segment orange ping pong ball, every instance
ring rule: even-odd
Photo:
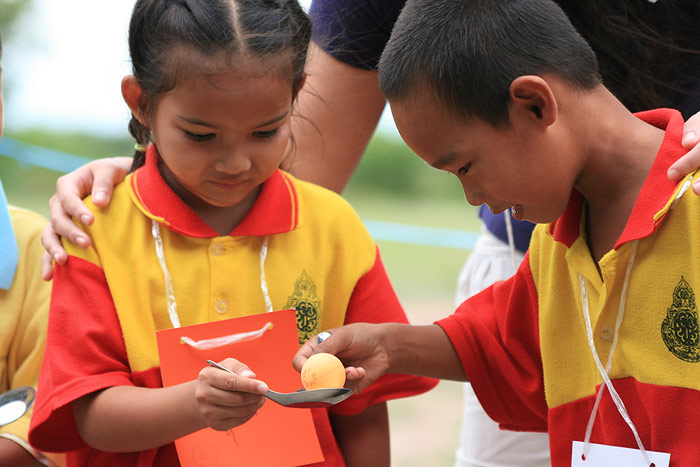
[[[341,361],[334,355],[327,353],[318,353],[310,357],[304,364],[301,371],[301,378],[303,386],[307,390],[330,388],[343,388],[346,378],[345,369]]]

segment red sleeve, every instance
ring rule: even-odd
[[[528,254],[515,275],[506,281],[499,282],[463,302],[453,315],[437,322],[445,331],[458,354],[478,398],[488,415],[504,428],[520,431],[547,431],[547,408],[544,392],[542,362],[539,341],[538,314],[538,297],[530,269]]]
[[[377,249],[374,265],[366,274],[359,279],[354,289],[347,308],[344,324],[359,322],[375,323],[388,322],[408,323],[408,319],[390,282]],[[374,383],[359,394],[351,396],[348,400],[334,406],[330,410],[333,414],[346,415],[351,415],[359,413],[369,406],[389,400],[417,395],[425,392],[438,385],[438,380],[410,375],[394,374],[389,374],[381,377]]]
[[[132,385],[126,351],[118,318],[103,271],[96,265],[77,257],[71,256],[65,266],[55,265],[46,348],[39,379],[38,390],[29,435],[30,444],[40,450],[52,452],[64,452],[87,447],[78,432],[70,403],[97,390],[118,385]]]

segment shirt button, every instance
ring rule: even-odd
[[[227,309],[227,305],[226,301],[222,299],[218,299],[215,304],[215,309],[217,313],[221,314],[225,313]]]
[[[215,243],[211,245],[210,250],[211,254],[215,256],[219,256],[222,255],[225,249],[223,245],[219,243]]]
[[[600,337],[604,340],[609,341],[612,337],[612,330],[607,326],[603,326],[600,331]]]

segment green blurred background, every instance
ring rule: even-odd
[[[477,210],[466,203],[457,179],[430,168],[411,152],[395,135],[378,132],[372,140],[366,154],[343,195],[366,221],[383,221],[410,228],[417,226],[450,231],[476,233],[479,228]],[[429,324],[454,310],[454,292],[458,274],[469,253],[469,249],[425,245],[388,238],[377,238],[390,277],[411,321],[417,324]],[[424,395],[390,403],[393,466],[447,466],[453,464],[461,417],[461,384],[443,381],[436,389]],[[6,115],[6,137],[25,144],[89,158],[131,155],[134,145],[126,130],[115,129],[112,137],[85,131],[60,131],[39,127],[17,128],[10,123],[11,115]],[[20,162],[0,151],[0,175],[10,203],[31,209],[48,217],[48,199],[54,193],[56,180],[62,173]],[[15,20],[34,0],[0,0],[0,26],[5,50],[17,24]],[[441,243],[440,235],[429,230],[425,235],[432,238],[431,243]],[[11,83],[3,89],[6,97],[14,91]],[[21,74],[14,73],[13,80],[21,78]]]

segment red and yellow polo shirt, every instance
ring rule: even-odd
[[[116,385],[162,387],[155,331],[172,327],[167,310],[164,279],[151,230],[153,221],[159,222],[165,260],[171,276],[181,326],[261,313],[266,310],[260,282],[260,253],[264,238],[268,236],[268,251],[264,267],[273,309],[296,308],[300,342],[323,330],[353,322],[408,321],[386,275],[376,245],[351,207],[338,195],[277,170],[265,183],[253,208],[229,236],[220,236],[198,217],[166,184],[159,173],[157,151],[153,146],[148,150],[146,165],[129,176],[116,188],[110,206],[98,210],[87,201],[96,218],[93,226],[83,228],[91,239],[91,248],[84,250],[63,242],[70,256],[66,265],[55,270],[46,355],[44,359],[30,437],[32,445],[50,451],[69,451],[71,465],[178,465],[174,443],[149,452],[119,454],[96,451],[85,444],[76,429],[70,403],[87,394]],[[434,387],[436,381],[408,376],[390,375],[367,390],[334,407],[332,412],[350,415],[385,400],[417,394]],[[333,436],[326,409],[315,409],[314,418],[327,465],[343,465],[342,456]]]
[[[631,274],[624,318],[609,374],[628,411],[646,449],[671,453],[671,466],[696,466],[700,457],[700,418],[697,409],[700,405],[700,339],[695,291],[700,292],[700,199],[689,190],[673,205],[682,185],[667,180],[667,168],[686,151],[681,145],[683,118],[675,111],[665,109],[640,113],[638,117],[666,131],[665,137],[617,246],[599,261],[600,276],[586,243],[583,198],[575,191],[564,214],[554,223],[536,227],[527,256],[515,276],[488,289],[462,304],[454,314],[440,322],[458,353],[476,393],[488,414],[505,428],[527,431],[549,431],[553,465],[570,465],[572,440],[582,441],[598,388],[602,382],[589,348],[582,309],[579,273],[586,283],[595,346],[602,362],[607,362],[632,242],[638,239],[639,243]],[[637,449],[637,444],[606,389],[598,411],[591,442]]]

